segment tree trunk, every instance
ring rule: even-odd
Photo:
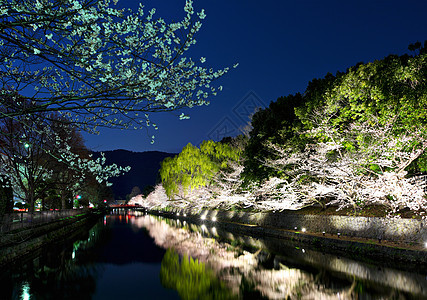
[[[66,208],[66,199],[64,190],[61,190],[61,206],[62,210],[65,210]]]

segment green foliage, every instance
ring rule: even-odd
[[[205,264],[186,256],[180,260],[179,255],[171,249],[168,249],[163,258],[161,265],[160,276],[161,284],[165,287],[177,290],[181,298],[190,300],[195,299],[234,299],[235,297],[232,293],[215,275],[212,271],[206,268]]]
[[[359,63],[347,70],[343,73],[339,72],[335,75],[328,73],[324,78],[312,80],[303,94],[290,95],[285,97],[281,97],[275,102],[270,103],[269,107],[255,113],[252,119],[252,129],[248,143],[245,149],[245,169],[243,174],[246,179],[259,182],[272,176],[282,177],[282,171],[265,166],[262,161],[276,158],[267,145],[271,143],[284,148],[290,148],[296,151],[302,151],[307,143],[313,144],[319,141],[329,141],[332,132],[317,131],[315,135],[310,130],[318,128],[321,123],[327,122],[329,128],[334,132],[339,133],[350,129],[350,125],[368,124],[373,128],[389,129],[392,136],[399,136],[409,132],[419,132],[423,137],[427,135],[427,59],[427,43],[422,47],[420,42],[410,46],[410,50],[415,52],[414,56],[407,55],[399,56],[391,55],[383,59],[368,63]],[[344,150],[352,152],[365,149],[375,141],[357,131],[353,131],[351,136],[342,141]],[[427,155],[423,154],[409,166],[408,170],[413,173],[427,171]],[[423,146],[415,138],[411,149]],[[374,165],[369,169],[376,169]],[[334,157],[334,152],[329,155]]]
[[[253,115],[251,124],[253,128],[250,134],[250,138],[245,149],[245,164],[244,177],[251,180],[261,180],[268,177],[273,171],[261,163],[265,158],[272,158],[272,155],[266,146],[266,142],[278,144],[291,143],[297,148],[301,141],[299,136],[295,134],[300,124],[294,112],[295,108],[300,107],[305,101],[303,95],[299,94],[281,97],[275,102],[271,102],[268,108],[260,110]]]
[[[427,117],[427,95],[426,91],[427,65],[427,53],[421,54],[413,57],[406,55],[401,56],[391,55],[382,60],[378,60],[371,63],[361,64],[351,68],[344,74],[340,74],[332,83],[327,84],[320,97],[306,99],[304,108],[297,110],[297,115],[308,128],[312,128],[317,120],[313,117],[313,113],[321,109],[326,116],[331,118],[331,124],[337,129],[343,129],[351,122],[370,122],[377,119],[380,125],[384,125],[392,120],[400,126],[395,127],[397,131],[410,130],[421,124],[425,124]]]
[[[160,172],[162,183],[168,197],[179,193],[179,187],[181,184],[184,195],[188,191],[209,184],[213,176],[221,169],[227,168],[229,161],[238,161],[240,151],[226,144],[210,141],[204,141],[200,146],[200,149],[190,144],[184,147],[180,154],[172,158],[168,157],[162,162]]]
[[[155,190],[155,187],[152,185],[147,185],[145,186],[144,187],[142,193],[143,197],[147,197],[149,194]]]

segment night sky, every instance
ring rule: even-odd
[[[98,136],[84,134],[87,147],[96,151],[123,149],[140,152],[154,150],[177,153],[190,141],[194,146],[207,139],[220,140],[223,136],[236,136],[249,120],[249,116],[257,106],[266,106],[279,97],[304,91],[310,79],[323,77],[329,72],[334,74],[338,71],[343,71],[359,62],[370,62],[388,55],[409,53],[407,48],[410,43],[427,40],[427,0],[358,1],[282,0],[195,0],[194,5],[196,12],[204,8],[207,16],[196,38],[198,43],[187,53],[197,62],[202,56],[207,58],[204,67],[223,68],[239,62],[239,67],[232,70],[216,82],[224,86],[224,90],[215,97],[210,98],[211,105],[184,111],[190,114],[191,119],[180,121],[177,116],[182,112],[156,114],[151,117],[159,126],[159,131],[135,131],[105,130]],[[169,20],[181,20],[184,15],[185,0],[120,0],[119,6],[136,8],[141,1],[147,9],[157,8],[156,16]],[[150,145],[152,133],[156,136],[154,145]]]

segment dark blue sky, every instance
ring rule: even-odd
[[[204,7],[207,16],[197,37],[197,44],[187,53],[196,61],[202,56],[207,58],[205,66],[219,68],[239,63],[239,67],[232,70],[217,82],[225,87],[218,96],[212,97],[210,106],[197,107],[187,111],[192,118],[182,121],[176,117],[181,113],[152,115],[152,119],[158,124],[159,130],[155,132],[137,131],[105,130],[98,136],[85,134],[86,145],[95,151],[121,149],[140,151],[156,150],[170,152],[178,152],[189,142],[195,145],[206,139],[219,139],[225,135],[236,135],[249,119],[248,114],[258,105],[267,105],[279,97],[304,91],[310,79],[323,77],[329,72],[334,74],[360,62],[369,62],[393,54],[408,53],[407,46],[413,42],[427,40],[427,1],[372,0],[368,1],[285,0],[194,0],[194,6],[197,12]],[[156,16],[171,20],[182,20],[185,0],[120,0],[119,5],[125,7],[137,7],[141,1],[147,8],[157,7]],[[152,133],[156,136],[154,145],[150,144]]]

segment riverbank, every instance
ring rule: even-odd
[[[389,260],[416,263],[427,265],[427,252],[425,246],[427,239],[427,232],[425,220],[416,219],[369,217],[337,216],[301,214],[294,211],[272,212],[248,212],[207,210],[196,213],[190,211],[180,210],[165,211],[151,210],[151,214],[185,221],[201,225],[212,226],[240,234],[249,235],[255,237],[271,237],[283,239],[314,247],[321,251],[339,253],[346,255],[356,256],[365,260],[378,260],[385,261]]]
[[[72,237],[79,229],[83,227],[89,222],[99,217],[104,212],[98,211],[89,211],[73,216],[67,217],[50,222],[38,225],[34,227],[21,229],[8,232],[0,235],[0,266],[13,261],[20,257],[36,250],[47,244],[52,243],[67,237]]]

